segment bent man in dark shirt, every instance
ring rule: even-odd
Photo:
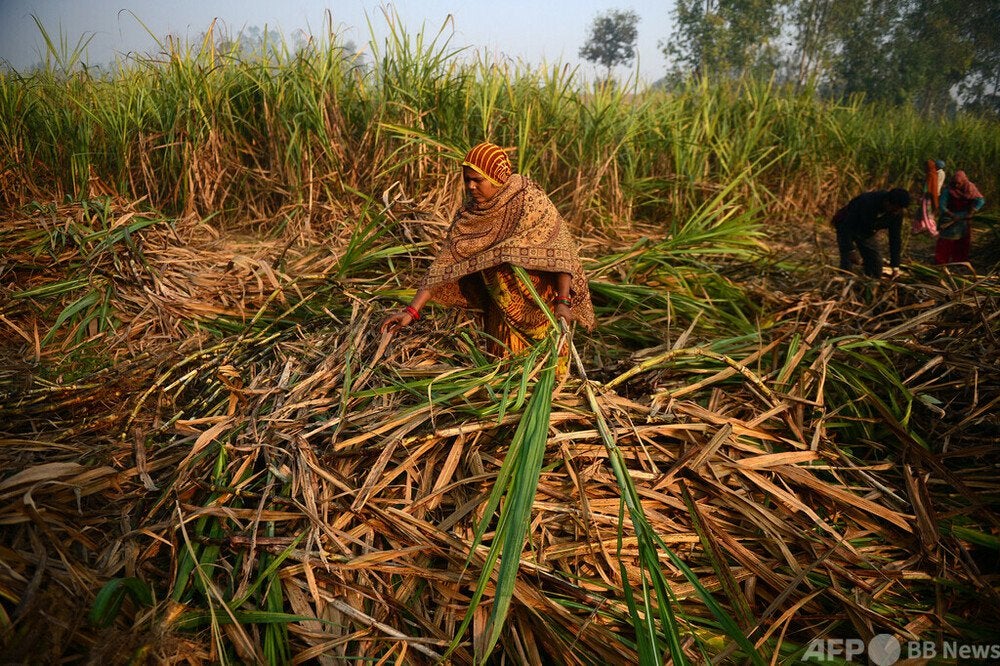
[[[903,213],[910,204],[910,194],[901,187],[888,191],[874,191],[861,194],[853,199],[836,213],[832,221],[836,230],[841,269],[849,270],[851,266],[850,255],[855,246],[861,255],[865,275],[876,277],[881,276],[882,262],[876,240],[876,232],[887,228],[889,237],[890,266],[894,275],[899,274]]]

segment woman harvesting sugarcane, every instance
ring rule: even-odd
[[[589,330],[594,326],[594,314],[586,279],[566,223],[544,191],[530,179],[512,172],[510,160],[500,147],[491,143],[481,143],[470,150],[462,162],[466,201],[453,220],[442,246],[409,305],[385,319],[381,330],[395,332],[419,319],[421,309],[431,298],[440,304],[480,309],[483,313],[483,327],[489,337],[488,350],[496,356],[519,353],[543,338],[550,325],[550,318],[537,304],[526,285],[518,278],[513,266],[525,269],[535,290],[558,319],[578,322]]]
[[[985,200],[977,186],[970,181],[963,170],[959,170],[954,173],[947,187],[942,190],[940,197],[940,217],[939,236],[935,250],[935,263],[939,264],[969,262],[971,243],[971,218],[985,204]]]

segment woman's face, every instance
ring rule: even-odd
[[[467,195],[478,203],[482,203],[488,200],[494,196],[499,188],[491,182],[484,176],[470,167],[464,165],[463,170],[463,179]]]

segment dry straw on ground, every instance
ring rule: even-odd
[[[0,424],[0,630],[10,660],[202,663],[219,660],[221,646],[237,661],[435,663],[455,638],[493,538],[490,530],[474,548],[474,534],[541,364],[496,364],[477,356],[475,330],[463,313],[439,311],[391,342],[377,332],[386,301],[385,255],[360,272],[342,271],[352,238],[329,235],[322,245],[305,244],[293,229],[273,240],[219,235],[197,219],[151,224],[112,246],[69,239],[85,212],[71,207],[3,223],[5,297],[34,289],[34,297],[9,298],[0,313],[4,333]],[[637,639],[623,587],[643,597],[641,547],[610,458],[623,459],[651,528],[724,607],[766,662],[782,663],[814,637],[891,633],[902,639],[981,638],[998,610],[997,444],[1000,380],[996,363],[1000,286],[995,277],[918,268],[897,282],[870,284],[822,270],[793,275],[774,265],[742,276],[743,289],[757,304],[758,335],[720,335],[662,309],[648,312],[601,298],[603,330],[574,338],[589,380],[577,369],[553,391],[545,452],[512,602],[495,659],[518,663],[635,663]],[[697,663],[707,652],[723,661],[744,660],[675,561],[659,553],[685,651]],[[450,661],[469,664],[484,642],[493,589],[491,585]],[[87,617],[102,586],[114,579],[134,580],[152,596],[121,592],[121,609],[107,617]],[[639,349],[619,336],[637,312],[664,321],[662,345]],[[44,290],[85,278],[60,304],[97,293],[43,345],[59,311]],[[441,228],[409,216],[400,242],[424,243]],[[111,211],[111,231],[143,219],[138,211],[124,206]],[[621,265],[610,270],[589,262],[609,290],[620,287]],[[412,245],[394,259],[400,272],[420,270]],[[62,229],[62,251],[38,252]],[[735,276],[746,267],[732,261],[719,269]]]

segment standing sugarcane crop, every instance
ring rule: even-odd
[[[383,331],[397,332],[419,318],[419,310],[430,298],[442,304],[482,309],[485,331],[488,335],[488,351],[497,356],[519,353],[543,338],[551,324],[549,316],[536,304],[527,285],[522,283],[513,270],[514,265],[525,269],[535,290],[558,319],[578,322],[589,330],[594,326],[594,313],[589,291],[575,245],[565,222],[545,192],[529,178],[513,173],[510,161],[503,149],[493,143],[481,143],[470,150],[462,163],[466,200],[452,222],[443,244],[411,302],[401,311],[388,315],[381,326]],[[560,353],[559,369],[562,374],[568,366],[568,353],[563,349]]]

